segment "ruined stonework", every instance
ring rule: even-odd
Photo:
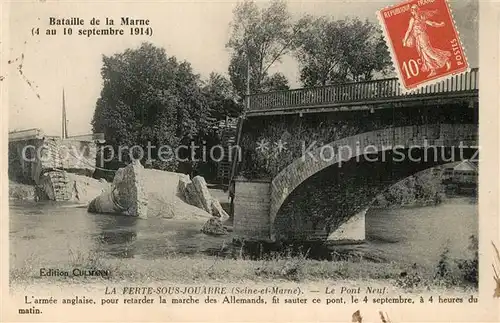
[[[47,198],[55,201],[67,201],[71,199],[72,191],[68,190],[69,184],[67,177],[67,173],[74,173],[87,176],[91,176],[95,169],[97,147],[96,142],[89,140],[70,139],[72,138],[63,139],[56,137],[47,137],[37,129],[33,129],[25,132],[29,135],[16,133],[9,134],[9,178],[15,181],[27,184],[36,185],[37,188],[43,191],[43,198]]]
[[[190,180],[186,177],[179,180],[178,187],[178,193],[186,202],[203,210],[222,221],[225,221],[230,218],[226,211],[222,207],[219,201],[211,196],[204,178],[200,176],[197,176]]]
[[[332,233],[328,236],[327,240],[335,241],[356,242],[364,241],[366,239],[365,220],[366,213],[369,208],[365,208],[359,212],[355,215],[350,218]]]
[[[206,222],[201,230],[204,234],[216,236],[223,235],[227,234],[227,230],[222,223],[220,219],[216,217],[212,217]]]
[[[187,199],[186,197],[187,195],[187,186],[190,182],[190,180],[188,176],[184,177],[179,178],[178,186],[177,189],[178,193],[182,198]]]
[[[229,219],[229,216],[222,207],[220,203],[217,199],[213,198],[212,197],[211,203],[212,215],[217,218],[224,222],[225,221]]]
[[[147,195],[143,186],[144,181],[143,176],[144,169],[139,161],[135,161],[124,168],[120,168],[116,173],[113,182],[112,187],[108,190],[102,193],[89,203],[88,211],[92,213],[114,213],[147,219],[148,202]]]
[[[67,190],[68,181],[69,182],[66,171],[61,171],[56,170],[44,172],[40,177],[38,186],[42,189],[49,200],[58,201],[65,201],[69,200],[71,196],[71,192]]]

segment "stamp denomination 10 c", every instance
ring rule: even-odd
[[[399,79],[404,90],[409,91],[444,79],[452,75],[466,71],[469,67],[447,0],[410,0],[379,10],[377,14],[383,30]]]

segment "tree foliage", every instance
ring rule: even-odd
[[[295,28],[297,32],[294,38],[295,55],[299,62],[301,82],[306,86],[325,85],[337,82],[368,80],[373,78],[375,72],[385,72],[391,65],[390,57],[381,33],[372,22],[349,18],[338,20],[323,16],[315,18],[311,16],[305,16],[298,21]]]
[[[435,172],[431,169],[417,173],[393,185],[385,192],[377,196],[375,203],[375,206],[380,207],[396,207],[408,205],[434,205],[442,202],[444,195],[444,187],[441,180],[441,171]]]
[[[478,21],[479,15],[479,1],[475,0],[454,0],[449,4],[452,6],[457,28],[460,33],[461,42],[465,47],[465,51],[467,54],[467,59],[471,67],[478,67],[479,45],[479,25]]]
[[[167,57],[164,49],[156,47],[148,43],[143,43],[138,49],[128,49],[123,52],[110,56],[103,56],[103,65],[101,71],[103,86],[100,97],[97,101],[92,123],[93,132],[104,132],[107,143],[115,147],[117,152],[118,146],[129,146],[138,145],[145,149],[149,141],[154,146],[167,145],[174,147],[184,140],[195,137],[208,128],[209,107],[198,75],[194,73],[188,62],[180,62],[174,57]],[[161,163],[155,166],[164,169],[171,169],[175,167],[175,160],[170,164]]]
[[[292,44],[293,26],[286,4],[282,1],[275,0],[266,8],[260,9],[254,1],[245,1],[237,5],[234,11],[234,16],[231,25],[231,35],[226,47],[231,50],[231,58],[228,70],[231,81],[239,96],[243,97],[246,92],[247,68],[249,64],[250,84],[250,93],[279,89],[288,89],[288,81],[283,74],[277,73],[273,75],[269,75],[269,68],[279,61],[290,49]]]
[[[241,104],[237,104],[238,96],[235,92],[231,82],[224,76],[218,73],[212,72],[210,75],[203,88],[211,114],[211,117],[217,120],[223,120],[226,116],[235,117],[241,113],[242,108]]]

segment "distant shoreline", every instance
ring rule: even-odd
[[[478,204],[477,196],[467,195],[447,195],[437,204],[433,201],[416,201],[412,203],[401,204],[391,205],[387,205],[383,206],[375,205],[370,206],[370,209],[378,209],[376,210],[385,209],[395,209],[404,208],[425,207],[438,206],[440,205],[452,203],[454,204],[460,200],[464,202],[467,200],[469,204]]]

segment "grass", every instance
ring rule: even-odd
[[[36,191],[35,193],[35,188],[33,185],[29,185],[20,183],[12,182],[14,181],[9,181],[9,197],[10,199],[21,200],[33,200],[35,197]]]
[[[396,278],[399,274],[401,268],[395,264],[341,261],[337,262],[302,259],[298,257],[262,260],[258,261],[241,259],[217,258],[199,255],[195,256],[172,255],[162,259],[149,260],[139,259],[110,259],[96,258],[95,254],[91,253],[86,255],[80,254],[66,264],[44,268],[56,268],[60,270],[71,270],[75,268],[109,270],[111,273],[110,280],[115,281],[130,280],[141,282],[164,280],[182,283],[213,281],[235,282],[250,281],[300,281],[332,279],[379,279]],[[11,269],[10,279],[13,283],[40,279],[47,280],[68,280],[68,277],[39,277],[39,269],[45,266],[32,257],[23,267]],[[90,280],[98,280],[107,279],[101,277]],[[72,278],[76,281],[82,278]]]
[[[443,246],[443,251],[438,262],[431,267],[412,265],[387,261],[380,257],[370,257],[369,253],[354,249],[342,252],[339,248],[328,261],[311,259],[310,250],[317,250],[318,245],[295,248],[291,246],[268,252],[256,256],[244,248],[243,244],[224,244],[211,255],[199,253],[189,255],[171,252],[162,257],[153,259],[133,258],[111,258],[105,255],[103,242],[99,241],[92,250],[76,245],[67,247],[67,257],[61,257],[56,261],[44,258],[33,252],[20,261],[15,254],[11,254],[10,280],[12,284],[18,284],[42,282],[61,282],[81,284],[106,281],[117,282],[151,282],[166,281],[176,283],[217,282],[230,283],[253,282],[319,282],[347,280],[352,281],[380,281],[408,291],[442,288],[462,288],[468,290],[477,289],[477,238],[471,235],[469,243],[470,255],[465,259],[454,259],[450,257],[447,245]],[[106,270],[110,272],[110,277],[86,277],[40,276],[40,268],[50,268],[70,272],[75,268],[83,270]]]
[[[326,261],[307,259],[307,254],[290,256],[281,254],[261,260],[251,260],[240,257],[232,258],[227,258],[199,255],[184,255],[172,253],[163,258],[151,260],[139,259],[114,259],[106,258],[99,252],[86,252],[70,250],[68,254],[68,262],[57,265],[47,265],[35,255],[31,255],[22,265],[16,268],[11,268],[10,275],[11,284],[32,284],[38,282],[49,283],[55,282],[79,284],[102,282],[126,282],[143,283],[163,281],[179,283],[216,282],[231,283],[254,282],[320,282],[345,280],[352,281],[380,281],[408,291],[412,291],[448,287],[443,285],[441,279],[436,279],[436,270],[431,270],[414,266],[410,267],[391,262],[383,262],[379,263],[361,259],[354,260]],[[89,269],[109,270],[111,274],[108,278],[98,277],[39,277],[39,270],[44,267],[70,271],[74,268]],[[453,286],[473,291],[473,286],[458,282]]]

